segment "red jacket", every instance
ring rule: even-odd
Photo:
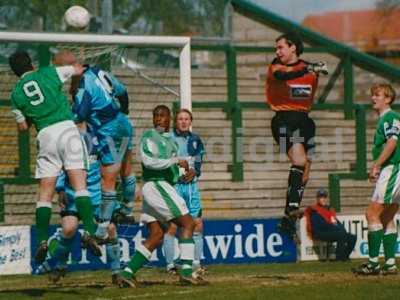
[[[317,205],[308,206],[305,211],[304,215],[306,219],[306,225],[307,233],[312,240],[312,233],[311,214],[314,212],[318,213],[328,224],[332,224],[333,225],[337,224],[336,213],[336,211],[332,208],[315,204]]]

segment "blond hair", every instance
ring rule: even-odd
[[[193,115],[191,111],[187,109],[183,108],[182,108],[178,110],[175,115],[174,121],[176,122],[177,118],[178,118],[179,114],[183,113],[187,113],[190,117],[191,121],[193,121]]]
[[[387,97],[391,99],[390,104],[394,101],[396,97],[396,93],[393,87],[389,84],[381,83],[376,83],[378,84],[374,84],[370,89],[371,95],[375,94],[378,91],[383,91],[383,92],[386,98]]]

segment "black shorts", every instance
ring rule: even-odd
[[[274,139],[279,145],[281,153],[287,153],[294,143],[302,143],[308,156],[313,156],[315,149],[315,122],[307,115],[309,113],[293,111],[278,111],[271,121],[271,128]]]

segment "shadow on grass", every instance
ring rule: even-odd
[[[142,280],[144,281],[139,281],[139,286],[145,286],[162,285],[171,285],[171,282],[161,281],[150,281]]]
[[[61,284],[52,284],[45,288],[41,287],[35,288],[33,287],[29,288],[13,289],[15,290],[9,289],[0,291],[0,297],[3,296],[9,295],[8,299],[12,300],[15,295],[15,293],[19,293],[31,297],[43,297],[47,293],[55,292],[60,294],[77,295],[77,296],[82,295],[87,295],[87,291],[83,289],[92,289],[96,290],[100,289],[104,289],[107,285],[98,283],[91,283],[83,285],[84,284],[65,284],[59,283]]]
[[[31,288],[27,289],[23,289],[12,291],[13,290],[4,291],[0,291],[0,297],[9,295],[8,299],[15,299],[16,293],[31,297],[42,298],[45,294],[50,292],[53,291],[57,291],[57,293],[72,295],[73,294],[78,295],[82,294],[77,291],[73,291],[69,290],[67,291],[51,289],[47,288],[48,289],[40,288]]]

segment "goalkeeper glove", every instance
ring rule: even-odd
[[[313,72],[317,74],[322,73],[320,74],[327,75],[328,75],[328,68],[326,63],[321,61],[314,63],[310,63],[307,65],[307,69],[309,72]]]

